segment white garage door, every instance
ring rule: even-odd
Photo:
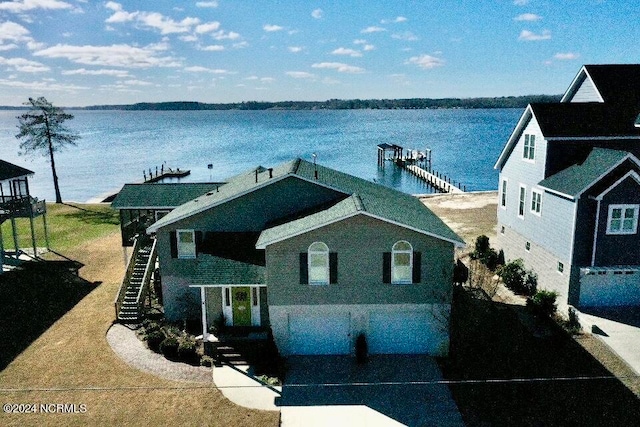
[[[326,315],[310,314],[312,315],[302,314],[291,315],[289,321],[289,353],[303,355],[346,354],[350,353],[350,317],[348,313],[342,314],[331,313]]]
[[[634,268],[624,269],[610,269],[595,269],[586,275],[583,268],[581,272],[580,285],[580,306],[613,306],[636,305],[640,304],[640,271]]]
[[[373,354],[406,354],[429,353],[434,350],[434,346],[438,344],[432,323],[434,319],[429,312],[374,312],[370,313],[368,344],[369,352]]]

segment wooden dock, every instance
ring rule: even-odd
[[[158,182],[166,178],[181,178],[190,175],[190,170],[182,170],[179,168],[174,169],[170,168],[165,168],[163,164],[159,170],[157,166],[155,169],[155,175],[152,169],[149,169],[147,175],[147,171],[143,171],[144,183],[153,183]]]
[[[460,188],[446,180],[446,176],[444,179],[437,176],[423,169],[418,166],[411,164],[405,164],[404,168],[416,176],[424,180],[427,184],[436,189],[444,193],[463,193],[464,191]]]

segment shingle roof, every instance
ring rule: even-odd
[[[531,104],[531,107],[545,138],[608,137],[640,137],[640,129],[634,125],[639,111],[634,107],[611,105],[604,103],[545,103],[541,104]]]
[[[0,159],[0,181],[2,181],[27,175],[32,175],[34,172],[27,169]]]
[[[174,208],[210,191],[214,191],[225,183],[170,183],[166,184],[154,183],[147,183],[145,184],[125,184],[113,201],[111,207],[118,209],[145,208]]]
[[[627,151],[598,148],[594,148],[584,162],[580,164],[573,165],[539,182],[538,185],[556,192],[572,197],[576,197],[582,193],[590,187],[613,168],[619,164],[626,158],[632,155]]]
[[[262,266],[214,256],[203,254],[199,254],[197,262],[192,263],[186,262],[174,267],[179,270],[180,277],[188,278],[191,283],[195,285],[219,285],[242,284],[250,285],[253,284],[265,284],[265,272],[266,268]]]
[[[464,241],[458,236],[437,216],[416,198],[408,194],[325,167],[299,159],[295,159],[271,169],[258,169],[257,176],[254,170],[233,177],[215,193],[200,197],[177,208],[150,227],[148,231],[153,232],[160,228],[215,206],[286,177],[291,176],[331,188],[348,196],[356,194],[369,214],[373,215],[409,228],[449,241],[464,245]],[[347,208],[348,201],[323,211],[319,217],[337,214],[337,210]]]
[[[589,75],[596,86],[605,103],[630,104],[637,106],[640,99],[640,64],[604,64],[600,65],[586,65],[584,66]]]

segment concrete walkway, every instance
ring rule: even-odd
[[[592,325],[588,330],[598,337],[605,343],[633,369],[640,375],[640,307],[613,307],[609,308],[586,309],[578,314],[582,324]]]
[[[213,368],[213,380],[215,384],[225,397],[236,404],[247,408],[274,411],[278,411],[281,409],[275,405],[276,399],[280,397],[280,387],[269,387],[255,380],[251,375],[251,368],[245,365],[235,366],[224,365],[222,366]]]
[[[121,324],[114,324],[108,331],[106,337],[109,344],[115,353],[125,362],[131,366],[138,369],[169,380],[197,382],[204,383],[211,383],[212,379],[212,375],[211,368],[197,366],[193,366],[183,363],[169,361],[162,356],[148,349],[141,340],[139,340],[134,331]]]

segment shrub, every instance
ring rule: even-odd
[[[171,360],[175,360],[177,359],[179,343],[177,338],[171,334],[165,338],[160,344],[159,348],[161,352],[167,359]]]
[[[365,335],[361,332],[357,337],[355,345],[355,353],[357,362],[361,364],[366,362],[368,353],[368,347]]]
[[[502,254],[502,263],[498,262],[500,258],[498,252],[494,249],[490,247],[489,239],[486,235],[482,235],[477,237],[475,244],[475,250],[470,255],[472,259],[477,259],[488,268],[492,271],[495,271],[498,265],[504,265],[504,254]]]
[[[533,271],[525,269],[522,259],[516,259],[515,261],[511,261],[498,269],[498,273],[507,288],[518,294],[530,295],[536,292],[537,284],[537,276]]]
[[[189,363],[193,363],[197,359],[196,348],[197,348],[195,340],[192,336],[183,336],[178,340],[177,355],[179,359],[185,362]]]
[[[200,360],[200,365],[202,366],[209,367],[213,366],[213,358],[210,356],[204,355]]]
[[[548,316],[552,315],[556,311],[557,307],[556,303],[557,293],[553,291],[541,290],[536,292],[533,296],[527,299],[527,306],[529,307],[537,314]]]
[[[152,351],[156,352],[160,352],[160,345],[166,337],[162,331],[158,329],[159,330],[154,330],[146,334],[145,338],[148,346]]]

